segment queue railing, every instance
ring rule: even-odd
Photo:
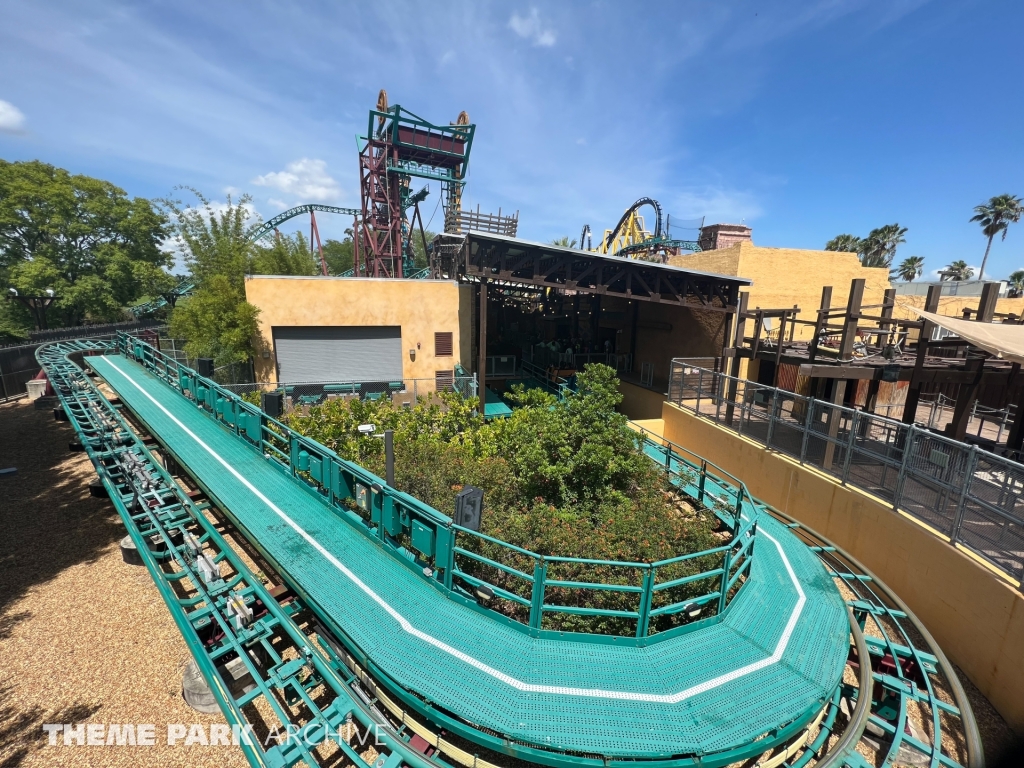
[[[718,504],[715,510],[733,533],[728,544],[651,563],[550,556],[530,551],[453,523],[451,518],[409,494],[388,486],[385,480],[262,412],[258,407],[137,338],[118,333],[117,351],[135,360],[201,408],[208,415],[261,453],[270,465],[289,474],[333,507],[340,517],[367,536],[379,540],[386,550],[451,598],[485,611],[493,611],[497,600],[505,603],[502,615],[528,627],[531,632],[568,629],[559,616],[607,618],[604,634],[633,638],[638,644],[670,636],[695,623],[718,621],[742,587],[752,562],[758,519],[741,484],[736,486],[733,515],[723,511],[729,504]],[[665,469],[681,491],[698,500],[716,492],[727,495],[729,482],[707,462],[698,463],[676,446],[668,450]],[[612,595],[621,600],[612,607],[594,607],[594,594]],[[651,454],[655,438],[639,434],[638,445]],[[595,573],[605,577],[600,581],[578,577]]]
[[[1024,579],[1024,465],[984,449],[945,437],[921,425],[909,424],[695,366],[682,360],[672,361],[668,401],[765,446],[884,500],[895,511],[901,511],[929,526],[938,535],[971,551],[1002,573],[1019,582]]]

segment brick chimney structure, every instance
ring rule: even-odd
[[[740,242],[748,242],[752,244],[752,228],[739,224],[714,224],[702,227],[700,233],[698,244],[703,251],[726,248]]]

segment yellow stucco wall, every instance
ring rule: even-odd
[[[752,494],[823,534],[865,564],[909,605],[951,660],[960,667],[1014,729],[1024,734],[1024,595],[972,557],[873,496],[837,481],[667,402],[663,409],[664,437],[710,460],[743,480]]]
[[[670,264],[691,269],[750,278],[753,282],[749,289],[749,308],[775,309],[800,307],[799,319],[813,322],[820,304],[822,288],[827,285],[833,286],[832,303],[833,308],[846,308],[851,280],[859,278],[866,279],[864,305],[881,304],[884,291],[890,287],[887,268],[864,268],[855,253],[763,247],[745,241],[726,248],[670,258]],[[795,338],[810,339],[813,335],[813,327],[798,325]],[[748,322],[747,333],[753,333]]]
[[[628,382],[622,381],[619,386],[619,390],[624,399],[617,409],[632,420],[660,419],[666,395]]]
[[[400,326],[403,346],[403,375],[405,379],[434,379],[436,370],[452,370],[457,362],[472,370],[469,354],[472,297],[472,286],[450,281],[322,277],[253,276],[246,279],[246,296],[248,301],[259,309],[259,337],[255,340],[257,378],[262,381],[277,381],[272,329],[277,326]],[[434,332],[452,332],[454,356],[434,358]],[[415,360],[410,359],[409,349],[416,349]],[[262,350],[268,350],[269,356],[263,357]]]

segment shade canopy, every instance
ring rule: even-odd
[[[908,306],[907,308],[923,318],[966,340],[975,346],[1001,359],[1024,365],[1024,325],[972,321],[949,317],[921,310]]]

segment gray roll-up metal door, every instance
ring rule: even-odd
[[[284,383],[325,382],[358,382],[401,381],[403,377],[401,326],[370,326],[366,327],[332,326],[280,326],[272,328],[278,369],[278,380]]]

